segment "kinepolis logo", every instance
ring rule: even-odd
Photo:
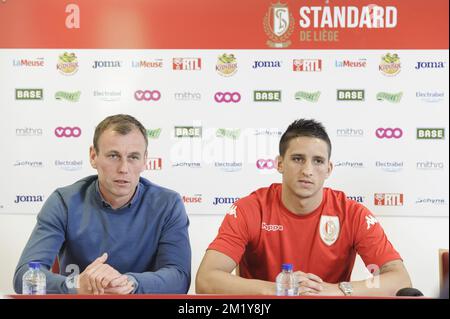
[[[445,129],[443,128],[417,128],[417,139],[422,140],[435,139],[439,140],[440,138],[441,140],[445,139]]]
[[[54,165],[59,168],[68,171],[74,171],[81,170],[83,165],[83,161],[81,160],[55,160]]]
[[[442,198],[434,198],[424,197],[420,197],[416,199],[415,204],[421,204],[440,205],[446,205],[447,203],[446,199]]]
[[[374,196],[374,205],[377,206],[403,206],[404,200],[404,195],[401,193],[375,193]]]
[[[202,202],[202,194],[196,194],[192,196],[185,196],[187,195],[182,196],[183,202],[186,204],[201,204]]]
[[[70,92],[62,91],[57,91],[55,94],[55,99],[58,100],[65,100],[71,102],[78,102],[81,94],[81,91]]]
[[[416,162],[416,168],[420,170],[444,170],[445,165],[444,162],[422,161],[424,162]]]
[[[201,163],[199,162],[174,162],[173,164],[172,162],[172,167],[177,168],[201,168]]]
[[[240,129],[236,129],[218,128],[216,132],[216,137],[223,138],[225,138],[238,139],[240,135],[241,131]]]
[[[271,68],[281,68],[282,62],[283,61],[277,60],[268,61],[264,61],[256,60],[258,61],[254,61],[252,68],[255,69],[265,68],[263,69]]]
[[[227,77],[234,75],[237,71],[237,60],[234,54],[229,54],[225,53],[223,54],[218,56],[218,60],[216,66],[216,71],[221,75]]]
[[[268,11],[264,17],[263,22],[264,30],[269,39],[266,43],[269,47],[276,48],[285,48],[290,46],[292,42],[289,39],[294,30],[295,22],[293,16],[289,11],[288,5],[278,2],[277,4],[272,4]]]
[[[366,68],[367,66],[367,59],[363,58],[356,60],[350,60],[346,59],[340,60],[335,60],[335,67],[338,68]]]
[[[201,99],[201,93],[197,92],[175,92],[174,95],[175,100],[180,101],[200,101]]]
[[[281,91],[279,90],[267,91],[263,91],[257,90],[259,91],[254,91],[254,101],[257,102],[281,102]]]
[[[298,72],[318,72],[322,71],[322,59],[294,59],[293,62],[293,71]]]
[[[122,61],[112,60],[114,61],[103,61],[95,60],[97,61],[93,61],[93,62],[92,68],[95,69],[116,68],[121,68],[122,66]]]
[[[355,201],[359,203],[364,203],[365,201],[365,197],[360,195],[347,195],[349,196],[345,196],[349,199]]]
[[[173,70],[179,70],[196,71],[200,71],[201,69],[201,58],[173,58],[173,65],[172,63]]]
[[[241,100],[241,96],[239,92],[216,92],[214,96],[214,100],[219,103],[225,102],[226,103],[237,103]]]
[[[424,102],[430,103],[434,103],[443,101],[445,97],[445,95],[444,91],[416,91],[416,98],[417,98]]]
[[[182,137],[201,138],[202,136],[202,127],[200,126],[175,126],[174,129],[175,133],[175,137],[182,138]]]
[[[19,203],[28,203],[39,202],[43,202],[44,196],[45,195],[16,195],[16,200],[15,198],[14,203],[18,204]]]
[[[347,168],[365,168],[365,166],[363,162],[353,161],[336,161],[334,165],[334,167]]]
[[[388,139],[395,138],[393,139],[398,139],[402,137],[403,135],[403,130],[399,128],[378,128],[375,132],[376,137],[380,139],[386,138]]]
[[[43,67],[44,65],[44,58],[38,58],[34,59],[14,59],[13,62],[13,66],[16,67]]]
[[[214,197],[213,201],[213,205],[229,205],[234,203],[240,199],[239,197]]]
[[[38,161],[20,160],[16,160],[13,165],[15,167],[22,167],[39,168],[43,168],[44,166],[42,161]]]
[[[338,130],[337,128],[336,135],[338,137],[363,137],[364,135],[364,131],[363,129],[345,128],[339,128]]]
[[[136,90],[134,94],[134,98],[138,101],[156,101],[160,100],[161,96],[161,95],[160,91],[156,90]]]
[[[387,53],[386,55],[382,56],[381,61],[379,67],[380,72],[384,75],[389,76],[394,76],[398,74],[400,72],[401,68],[400,58],[399,58],[398,54],[394,53],[395,54]]]
[[[151,61],[144,60],[136,61],[131,61],[131,67],[134,68],[156,69],[161,69],[163,66],[163,60],[161,59],[155,59]]]
[[[361,89],[337,89],[337,101],[364,101],[365,97],[365,90]]]
[[[295,93],[295,99],[297,100],[310,102],[314,103],[318,102],[321,93],[320,91],[312,92],[299,91]]]
[[[103,101],[110,102],[119,101],[121,98],[122,92],[120,91],[113,91],[101,90],[103,91],[94,90],[93,92],[93,96]]]
[[[67,138],[71,137],[78,138],[81,134],[82,133],[81,128],[77,127],[56,127],[54,131],[56,137],[60,138],[67,137]]]
[[[43,100],[43,89],[39,88],[40,89],[32,89],[18,88],[16,89],[15,90],[15,99],[18,100]]]
[[[404,92],[394,93],[380,92],[376,94],[376,99],[380,101],[387,101],[393,103],[399,103],[401,100],[403,93]]]
[[[59,55],[58,59],[57,68],[63,75],[71,75],[75,74],[78,70],[78,61],[76,56],[75,53],[71,53],[65,52],[63,54]]]
[[[43,130],[40,128],[16,128],[16,136],[21,136],[25,137],[32,136],[42,136],[43,134]]]
[[[434,61],[432,62],[417,62],[417,63],[415,67],[416,70],[429,69],[442,69],[446,68],[446,64],[448,63],[441,61]]]
[[[403,168],[404,163],[402,161],[396,162],[398,161],[376,161],[375,164],[376,167],[381,169],[387,172],[398,172],[402,170]]]
[[[214,166],[225,172],[236,172],[241,170],[243,165],[242,162],[238,162],[232,161],[234,162],[216,162],[215,161]]]

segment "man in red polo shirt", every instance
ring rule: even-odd
[[[411,286],[411,281],[400,256],[389,241],[377,220],[366,207],[346,197],[343,192],[323,187],[324,181],[330,176],[333,167],[330,161],[331,142],[322,124],[315,121],[301,119],[291,124],[281,138],[279,147],[278,170],[282,175],[282,183],[259,189],[238,201],[229,209],[214,241],[210,244],[197,273],[196,284],[197,293],[243,294],[264,294],[275,295],[275,279],[281,268],[281,263],[292,263],[300,285],[299,293],[313,295],[345,295],[384,296],[395,295],[399,289]],[[349,281],[357,253],[359,254],[368,268],[375,271],[375,276],[369,281]],[[239,265],[239,277],[230,273]]]

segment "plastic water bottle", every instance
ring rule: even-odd
[[[44,272],[40,270],[40,262],[29,262],[28,267],[29,265],[29,270],[23,275],[22,282],[22,294],[27,295],[42,295],[46,294],[46,276]]]
[[[293,264],[282,264],[282,272],[277,275],[276,280],[276,296],[297,296],[299,287],[298,288],[298,283],[295,276],[293,272]]]

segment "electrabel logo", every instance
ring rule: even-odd
[[[336,133],[337,137],[363,137],[364,135],[364,131],[363,129],[345,128],[339,128],[341,129],[337,129]]]
[[[400,58],[399,58],[398,54],[394,53],[395,54],[387,53],[386,55],[382,56],[381,61],[379,66],[379,70],[383,75],[390,76],[394,76],[398,74],[400,72],[401,68]]]
[[[198,71],[201,70],[201,58],[173,58],[173,70]]]
[[[416,94],[416,98],[417,98],[424,102],[430,103],[434,103],[443,101],[445,97],[445,95],[444,91],[417,91]]]
[[[365,97],[365,90],[361,89],[338,89],[337,92],[337,101],[364,101]]]
[[[322,59],[294,59],[293,62],[293,71],[298,72],[318,72],[322,71]]]
[[[416,168],[420,170],[444,170],[445,164],[444,166],[444,162],[422,161],[424,162],[416,162]]]
[[[214,166],[225,172],[236,172],[241,170],[243,165],[242,162],[238,162],[232,161],[234,162],[216,162],[215,161]]]
[[[253,92],[254,94],[254,101],[257,102],[281,102],[281,90],[265,91],[258,90]]]
[[[43,168],[44,166],[43,162],[41,161],[36,161],[20,160],[16,160],[13,165],[15,167],[22,167],[39,168]]]
[[[155,59],[151,61],[144,60],[136,61],[132,61],[131,63],[131,67],[134,68],[156,69],[161,69],[163,66],[163,60],[161,59]]]
[[[349,168],[364,168],[364,164],[363,162],[351,161],[337,161],[336,163],[335,161],[334,167]]]
[[[81,94],[81,91],[70,92],[62,91],[57,91],[55,94],[55,99],[58,100],[65,100],[71,102],[78,102]]]
[[[197,92],[175,92],[174,95],[175,100],[180,101],[200,101],[201,99],[201,93]]]
[[[148,158],[146,165],[146,170],[162,170],[162,158]]]
[[[431,62],[417,62],[416,66],[415,67],[416,70],[427,69],[444,69],[446,66],[446,62],[440,61],[435,61]]]
[[[374,205],[377,206],[403,206],[404,200],[404,195],[401,193],[375,193],[374,196]]]
[[[13,60],[13,66],[16,67],[43,67],[44,65],[44,58],[38,58],[34,59],[17,59]]]
[[[401,161],[397,162],[398,161],[376,161],[375,165],[377,168],[381,168],[383,170],[387,172],[398,172],[402,170],[404,165],[405,164]]]
[[[162,131],[162,128],[158,128],[156,129],[148,129],[146,130],[147,134],[147,137],[150,139],[158,139]]]
[[[232,204],[239,200],[241,198],[237,197],[214,197],[213,201],[213,205],[227,205]]]
[[[225,53],[219,56],[218,55],[218,60],[216,66],[216,71],[221,75],[227,77],[234,75],[237,71],[237,62],[236,58],[233,54],[229,54]]]
[[[121,68],[122,66],[122,61],[112,60],[114,61],[101,61],[95,60],[97,61],[93,61],[92,69],[98,69],[103,68],[101,69],[108,68]]]
[[[377,130],[376,128],[375,134],[377,138],[382,139],[386,138],[387,139],[393,139],[391,138],[397,139],[401,138],[403,135],[403,130],[399,128],[378,128]]]
[[[214,96],[214,100],[219,103],[225,102],[226,103],[237,103],[241,100],[241,96],[239,92],[216,92]]]
[[[93,96],[103,101],[110,102],[119,101],[121,98],[122,91],[113,91],[101,90],[103,91],[94,90],[93,92]]]
[[[202,136],[202,127],[200,126],[175,126],[174,131],[175,129],[175,137],[179,137],[178,138],[182,137],[201,138]]]
[[[283,225],[278,225],[266,224],[264,221],[261,225],[261,229],[267,231],[283,231],[284,228]]]
[[[299,91],[295,93],[295,99],[297,100],[310,102],[314,103],[318,102],[321,93],[320,91],[312,92]]]
[[[216,132],[216,137],[223,138],[238,139],[240,135],[241,131],[240,129],[234,129],[219,128]]]
[[[160,91],[156,90],[137,90],[136,92],[135,90],[134,96],[137,101],[156,101],[160,100],[161,96],[161,95]]]
[[[365,197],[360,195],[347,195],[349,196],[345,196],[349,199],[355,201],[359,203],[364,203],[365,201]]]
[[[59,168],[68,171],[76,171],[81,169],[83,165],[83,161],[81,160],[55,160],[54,165]]]
[[[19,203],[30,203],[39,202],[43,202],[44,196],[45,195],[16,195],[16,200],[15,198],[14,203],[18,204]]]
[[[417,136],[416,134],[417,139],[422,140],[436,139],[437,140],[441,139],[441,140],[445,139],[445,129],[443,128],[417,128]]]
[[[17,88],[19,89],[15,89],[15,99],[18,100],[43,100],[43,89],[35,89]]]
[[[379,92],[378,94],[377,92],[376,99],[379,101],[387,101],[391,103],[398,103],[400,102],[403,95],[403,92],[395,93]]]
[[[335,67],[338,68],[366,68],[367,66],[367,59],[363,58],[356,60],[350,60],[346,59],[340,60],[335,60]]]
[[[201,204],[202,202],[202,194],[196,194],[192,196],[182,196],[183,202],[186,204]]]
[[[78,61],[76,56],[75,53],[71,53],[65,52],[64,53],[58,56],[57,70],[64,75],[71,75],[75,74],[78,70]]]
[[[254,61],[252,68],[255,69],[266,68],[281,68],[282,64],[282,61],[278,60],[267,61],[263,61],[257,60],[258,61]]]
[[[261,170],[265,169],[269,170],[276,169],[278,164],[277,160],[273,159],[259,159],[256,161],[256,165],[257,169]]]
[[[28,137],[33,136],[42,136],[43,134],[43,130],[40,128],[16,128],[16,136]]]
[[[81,134],[82,133],[81,128],[77,127],[56,127],[54,131],[56,137],[60,138],[67,137],[67,138],[71,137],[78,138]]]

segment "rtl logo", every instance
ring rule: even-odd
[[[173,70],[191,70],[196,71],[201,70],[201,58],[173,58]]]
[[[322,60],[320,59],[294,59],[293,62],[293,71],[302,72],[315,72],[322,71]]]
[[[162,158],[148,158],[148,161],[146,165],[146,169],[149,170],[162,170]]]
[[[374,205],[379,206],[403,206],[404,201],[404,197],[402,193],[375,193],[374,196]]]

